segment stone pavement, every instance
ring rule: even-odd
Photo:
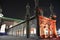
[[[12,36],[0,36],[0,40],[37,40],[34,38],[28,38],[24,37]]]
[[[0,40],[60,40],[60,38],[53,38],[47,39],[43,39],[31,38],[22,37],[12,36],[0,36]]]

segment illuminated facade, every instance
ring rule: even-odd
[[[0,25],[6,24],[7,27],[10,28],[24,21],[25,20],[21,20],[10,18],[4,17],[0,17]]]
[[[0,27],[1,29],[1,25],[6,24],[7,28],[6,26],[7,29],[12,27],[24,21],[24,20],[11,18],[5,17],[2,13],[3,9],[2,11],[2,5],[0,3]]]
[[[33,11],[37,14],[36,15],[30,18],[30,11],[29,13],[30,6],[29,5],[25,8],[27,9],[26,13],[27,11],[25,18],[26,16],[26,20],[15,26],[14,27],[9,29],[8,35],[21,36],[28,37],[26,36],[30,37],[34,37],[45,38],[58,37],[58,35],[56,25],[56,15],[53,14],[53,11],[51,11],[51,15],[48,17],[46,17],[42,14],[44,13],[42,9],[41,11],[42,8],[36,7],[38,8],[34,7],[37,9]],[[52,10],[51,6],[50,9],[51,10]],[[37,6],[36,4],[35,6]],[[37,0],[35,0],[35,1],[36,1]]]
[[[7,34],[10,35],[14,36],[18,36],[21,37],[19,36],[26,37],[28,36],[28,38],[31,37],[36,37],[43,38],[54,37],[58,37],[58,34],[56,28],[57,30],[56,25],[56,18],[54,19],[52,19],[53,15],[54,15],[51,8],[50,8],[52,15],[49,16],[51,17],[45,17],[43,14],[43,10],[40,10],[43,8],[40,9],[38,6],[38,4],[36,4],[37,3],[39,2],[36,0],[35,1],[35,8],[37,10],[34,10],[35,15],[32,17],[30,17],[30,11],[29,13],[30,9],[29,11],[30,8],[29,3],[26,7],[26,10],[27,8],[26,13],[25,20],[23,21],[24,20],[21,21],[17,19],[16,21],[16,19],[12,19],[4,17],[1,17],[2,20],[4,20],[0,22],[3,24],[5,24],[9,26],[8,29]],[[55,15],[54,17],[56,17]],[[59,31],[60,31],[60,30],[59,29]]]
[[[51,19],[43,16],[39,16],[39,19],[40,23],[39,21],[40,29],[40,37],[44,37],[43,36],[46,38],[50,37],[57,36],[56,24],[56,20]]]

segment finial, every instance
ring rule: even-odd
[[[54,8],[52,4],[50,4],[50,8],[49,6],[51,13],[53,13],[53,10]]]
[[[26,8],[26,13],[25,18],[30,17],[30,8],[29,3],[27,3]]]
[[[53,11],[54,8],[52,4],[50,4],[50,8],[49,6],[51,12],[50,17],[50,18],[55,17],[56,19],[56,16]]]
[[[34,0],[35,4],[35,8],[38,7],[39,0]]]
[[[29,3],[27,3],[26,8],[30,8]]]

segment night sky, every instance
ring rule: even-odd
[[[31,8],[30,9],[31,16],[35,14],[33,13],[34,7],[34,0],[1,0],[2,7],[4,16],[12,18],[23,19],[25,19],[26,9],[26,4],[29,3]],[[47,12],[44,14],[45,16],[50,15],[48,13],[50,13],[49,10],[49,5],[51,2],[54,7],[54,11],[57,16],[57,25],[59,29],[60,21],[60,4],[58,0],[40,0],[39,3],[39,7],[40,7],[47,10],[48,11],[44,11]],[[46,14],[47,14],[48,15],[46,15]]]

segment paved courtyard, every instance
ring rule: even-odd
[[[14,36],[0,36],[0,40],[60,40],[60,38],[53,38],[47,39],[43,39],[31,38],[20,37]]]

